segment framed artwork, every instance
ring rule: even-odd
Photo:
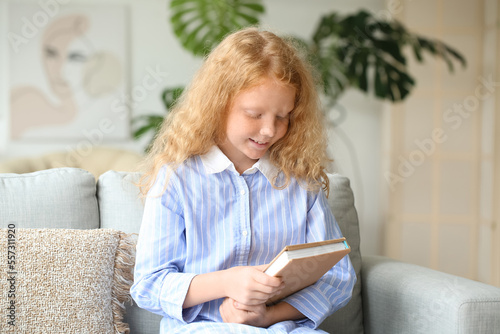
[[[115,108],[126,95],[129,77],[127,8],[126,4],[60,5],[56,2],[49,6],[41,2],[32,4],[10,1],[8,7],[9,23],[7,36],[9,47],[8,67],[9,71],[9,96],[10,140],[35,140],[82,139],[98,132],[107,139],[116,140],[124,140],[130,137],[129,110],[123,107]]]

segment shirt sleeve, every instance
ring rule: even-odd
[[[139,235],[136,251],[136,261],[134,273],[134,283],[130,290],[133,298],[139,307],[160,315],[175,318],[186,323],[193,321],[202,309],[202,304],[185,309],[182,308],[189,286],[195,274],[183,273],[186,249],[185,226],[182,207],[178,201],[175,183],[175,174],[170,172],[168,186],[164,193],[166,168],[163,168],[158,175],[156,182],[149,192],[145,202],[144,213]]]
[[[348,303],[351,298],[354,285],[357,279],[355,272],[350,260],[349,256],[345,256],[316,283],[293,294],[283,300],[294,307],[308,318],[300,321],[302,325],[312,328],[319,326],[324,319]],[[342,234],[338,225],[328,205],[326,197],[322,190],[317,193],[311,194],[309,198],[312,202],[312,205],[308,212],[307,219],[308,219],[307,242],[312,242],[333,239],[342,238]]]

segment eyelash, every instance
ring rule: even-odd
[[[277,119],[280,120],[288,120],[290,115],[284,116],[279,116],[278,114]],[[256,119],[260,119],[261,118],[261,114],[255,115],[249,114],[250,118]]]

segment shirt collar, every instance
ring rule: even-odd
[[[207,173],[212,174],[219,173],[227,169],[235,173],[239,174],[236,170],[234,165],[220,149],[218,146],[214,145],[206,154],[200,156],[201,159]],[[261,158],[250,168],[246,170],[243,174],[252,174],[259,170],[266,178],[270,183],[274,182],[279,173],[279,169],[271,163],[268,151],[266,154]]]

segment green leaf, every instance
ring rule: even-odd
[[[236,17],[240,17],[246,21],[247,22],[243,25],[253,25],[259,23],[258,18],[254,17],[250,15],[247,15],[243,13],[238,13],[237,12]]]
[[[403,54],[401,46],[396,42],[392,41],[384,40],[378,40],[374,42],[374,47],[385,53],[389,56],[394,58],[395,60],[404,65],[406,64],[406,59]]]
[[[160,116],[139,116],[136,120],[144,120],[147,122],[142,126],[141,126],[133,132],[134,139],[138,139],[147,133],[153,130],[155,135],[162,123],[164,118]]]
[[[333,13],[322,16],[312,38],[311,45],[313,64],[321,74],[324,92],[329,100],[333,102],[348,86],[354,86],[367,93],[372,86],[376,97],[393,101],[398,101],[406,98],[416,84],[407,67],[407,55],[404,51],[405,46],[411,47],[417,61],[423,61],[422,51],[426,51],[443,60],[448,64],[449,71],[453,71],[453,65],[455,61],[461,62],[465,67],[465,60],[460,53],[442,42],[429,39],[410,33],[399,21],[386,21],[378,19],[369,12],[362,10],[355,13],[343,16]],[[367,73],[373,73],[373,77],[369,77]]]
[[[260,15],[265,12],[261,0],[172,0],[170,3],[171,14],[170,19],[175,34],[180,41],[183,47],[195,55],[201,56],[205,55],[216,45],[221,41],[224,36],[233,31],[248,26],[258,24]]]
[[[444,47],[447,53],[448,53],[452,56],[462,64],[462,67],[466,67],[467,63],[466,59],[456,50],[453,48],[445,44],[444,43]]]
[[[167,111],[170,111],[179,97],[180,97],[185,87],[179,86],[178,87],[170,88],[164,90],[162,94],[162,100],[165,106]]]
[[[423,59],[420,45],[417,43],[413,43],[411,44],[413,49],[414,55],[418,62],[423,62]]]
[[[359,76],[358,83],[359,81],[359,86],[358,86],[362,91],[367,92],[368,92],[368,76],[367,72],[368,66],[368,62],[364,62],[366,63],[361,63],[362,70]]]
[[[375,95],[378,97],[382,98],[386,98],[388,94],[387,83],[384,79],[386,77],[384,69],[380,66],[375,72],[375,80],[374,84],[375,90]]]
[[[135,131],[134,131],[133,135],[135,139],[139,139],[140,138],[146,133],[150,131],[154,127],[151,125],[146,125],[141,127]]]
[[[180,10],[177,12],[171,17],[171,21],[173,21],[180,22],[180,21],[182,17],[183,16],[189,13],[197,11],[196,10],[196,8],[185,8],[187,9]]]
[[[152,143],[164,120],[164,116],[158,115],[141,115],[132,119],[132,125],[134,126],[133,135],[136,140],[148,133],[153,133],[152,138],[145,150],[147,152],[151,149]],[[184,88],[185,87],[179,86],[178,87],[170,88],[164,90],[162,94],[162,100],[166,108],[166,112],[169,112],[173,107],[176,102],[183,92]]]

